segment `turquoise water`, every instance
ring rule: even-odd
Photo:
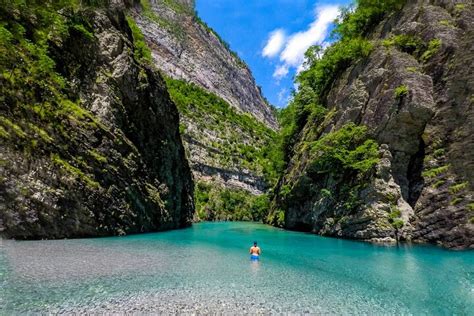
[[[0,314],[35,312],[176,312],[199,312],[260,313],[276,312],[348,314],[448,314],[472,315],[474,310],[474,252],[453,252],[429,246],[412,246],[388,247],[286,231],[255,223],[199,223],[188,229],[116,238],[22,242],[0,241]],[[250,262],[247,252],[253,240],[257,240],[262,249],[262,260],[257,263]]]

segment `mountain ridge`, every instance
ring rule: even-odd
[[[278,125],[272,109],[263,97],[248,67],[229,47],[216,32],[200,19],[194,9],[194,1],[179,2],[158,0],[154,1],[142,0],[140,5],[136,6],[134,17],[142,31],[151,50],[153,58],[159,69],[172,78],[192,82],[222,98],[239,111],[249,113],[272,129],[277,129]],[[177,6],[170,3],[181,4]]]

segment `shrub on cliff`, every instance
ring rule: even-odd
[[[357,126],[353,123],[349,123],[338,130],[325,135],[311,145],[311,152],[315,155],[309,171],[320,174],[331,173],[336,174],[340,174],[346,171],[355,173],[362,176],[372,170],[379,160],[378,145],[374,140],[368,138],[367,133],[367,128],[364,126]]]

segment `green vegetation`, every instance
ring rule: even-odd
[[[439,21],[439,23],[440,25],[452,28],[456,28],[455,27],[450,20],[443,20]]]
[[[453,185],[449,187],[449,193],[451,194],[455,194],[460,192],[466,189],[468,185],[468,183],[467,181],[465,182]]]
[[[421,61],[426,62],[430,59],[438,52],[441,47],[442,43],[440,39],[433,39],[428,43],[428,47],[424,53],[420,56]]]
[[[312,144],[313,162],[310,167],[310,172],[320,174],[329,173],[338,174],[347,171],[352,171],[357,174],[364,175],[373,169],[379,160],[378,145],[374,140],[368,139],[367,132],[367,128],[363,126],[357,126],[353,123],[349,123],[338,130],[325,135]]]
[[[449,202],[451,203],[449,204],[454,206],[458,204],[463,201],[463,198],[461,197],[457,197],[451,200],[453,201]]]
[[[243,67],[247,66],[238,55],[231,49],[229,44],[216,32],[200,18],[197,11],[193,12],[192,8],[175,0],[161,0],[161,3],[168,8],[178,14],[193,16],[194,20],[204,28],[209,33],[214,35],[219,41],[230,53],[239,66]],[[177,20],[173,19],[167,18],[154,12],[151,5],[150,0],[139,0],[142,8],[142,14],[162,27],[167,29],[179,39],[181,40],[185,39],[185,31],[184,31],[179,18]]]
[[[423,40],[418,37],[409,34],[393,35],[381,43],[386,47],[395,47],[401,51],[411,54],[419,60],[425,63],[430,59],[438,52],[441,47],[442,43],[440,39],[434,39],[427,43],[423,42]],[[408,67],[406,71],[415,72],[419,72],[419,70],[413,67]],[[449,21],[441,21],[440,24],[452,26]]]
[[[359,37],[367,35],[379,22],[389,14],[396,11],[401,10],[406,2],[406,0],[386,0],[382,1],[378,0],[357,0],[356,3],[357,6],[355,10],[350,7],[343,9],[341,18],[340,18],[336,27],[336,34],[340,36],[342,39]]]
[[[401,212],[398,208],[394,207],[392,207],[392,209],[390,213],[389,214],[389,218],[393,219],[398,218],[401,216]]]
[[[403,227],[404,223],[404,221],[400,218],[401,216],[401,211],[397,208],[392,206],[392,209],[388,217],[389,222],[392,226],[394,229],[398,230]]]
[[[438,167],[423,171],[422,174],[423,177],[428,178],[434,178],[448,171],[449,167],[449,165],[444,165],[446,166],[442,166]]]
[[[201,220],[217,220],[258,221],[262,220],[268,210],[269,204],[269,199],[267,195],[254,195],[244,190],[222,188],[220,184],[214,183],[198,182],[195,188],[196,215]]]
[[[161,0],[162,3],[169,8],[175,12],[178,13],[192,14],[193,12],[192,8],[183,3],[179,2],[175,0]]]
[[[405,85],[401,85],[395,89],[394,94],[396,99],[400,99],[405,96],[407,96],[409,91],[407,86]]]
[[[92,157],[97,161],[101,163],[107,163],[107,158],[102,155],[101,154],[94,150],[88,150],[88,154]]]
[[[0,124],[5,128],[8,130],[13,131],[17,136],[21,138],[25,138],[27,135],[20,126],[14,123],[6,117],[2,116],[0,116]]]
[[[0,8],[0,96],[0,102],[8,102],[10,119],[2,116],[0,122],[4,130],[13,132],[21,138],[28,139],[23,143],[26,147],[30,144],[36,146],[39,140],[45,143],[53,143],[53,136],[47,129],[55,129],[60,131],[65,120],[77,120],[88,119],[92,117],[88,112],[69,99],[66,93],[67,86],[64,78],[56,72],[56,64],[50,54],[51,50],[71,36],[77,36],[89,41],[92,27],[79,15],[75,15],[71,18],[67,18],[62,14],[58,13],[58,9],[73,10],[78,7],[77,1],[59,1],[52,3],[37,5],[17,0],[8,3]],[[100,5],[95,1],[84,1],[85,4]],[[15,118],[17,113],[23,119]]]
[[[367,57],[373,49],[373,45],[367,40],[360,38],[353,38],[339,41],[327,48],[322,57],[318,57],[321,51],[321,47],[311,47],[306,53],[306,63],[309,68],[301,73],[297,78],[297,82],[302,86],[310,86],[319,99],[320,103],[332,84],[339,74],[350,66],[352,62],[360,58]]]
[[[372,172],[379,159],[378,144],[368,136],[366,127],[348,123],[339,129],[324,135],[315,141],[308,143],[310,154],[307,158],[308,162],[305,174],[298,177],[296,181],[283,185],[279,188],[279,202],[265,219],[269,222],[278,226],[282,223],[280,211],[300,205],[307,205],[308,200],[314,198],[326,200],[336,212],[344,212],[338,214],[348,215],[360,208],[362,204],[360,193],[366,186]],[[337,188],[329,190],[324,184],[330,181],[337,184]]]
[[[311,121],[313,125],[320,125],[331,112],[324,108],[326,95],[338,76],[357,60],[367,57],[373,49],[373,45],[368,39],[364,38],[373,27],[389,14],[401,9],[406,1],[402,0],[390,0],[386,1],[370,0],[357,0],[357,9],[348,8],[344,9],[334,31],[334,37],[339,40],[323,51],[320,46],[313,46],[306,53],[306,69],[297,76],[296,81],[299,87],[288,107],[279,113],[282,130],[279,141],[279,145],[286,163],[292,155],[298,136],[307,122]],[[407,46],[411,46],[410,40],[398,38],[397,43],[402,43]]]
[[[152,63],[151,51],[148,46],[146,42],[143,34],[136,23],[132,17],[127,16],[127,21],[129,26],[132,31],[133,38],[134,44],[134,55],[136,60],[141,63],[150,64]]]
[[[405,222],[401,219],[395,219],[391,221],[391,225],[396,229],[398,230],[399,229],[403,227],[404,223]]]
[[[239,113],[224,100],[191,83],[176,79],[167,78],[166,81],[170,95],[182,115],[187,118],[197,127],[193,129],[184,127],[181,129],[191,137],[214,149],[208,153],[210,158],[216,161],[216,165],[227,167],[237,166],[241,169],[247,169],[258,175],[262,175],[268,184],[274,184],[282,171],[283,162],[279,152],[272,144],[277,134],[250,115],[245,113]],[[204,130],[213,132],[217,137],[210,143],[203,134]]]
[[[43,141],[46,143],[50,143],[53,142],[53,139],[46,131],[39,127],[31,123],[29,123],[28,126],[30,130],[32,130],[35,134],[35,136],[37,136]]]
[[[285,223],[285,211],[282,209],[278,209],[274,211],[269,213],[268,214],[265,219],[266,224],[267,223],[270,223],[278,227],[284,227]]]
[[[85,132],[92,129],[105,129],[93,114],[81,106],[77,97],[70,87],[70,83],[56,70],[65,65],[57,65],[55,60],[61,60],[55,54],[63,43],[71,40],[89,42],[94,39],[94,30],[81,11],[84,6],[98,6],[105,5],[106,1],[57,1],[38,4],[20,0],[14,0],[0,8],[0,104],[7,104],[8,110],[0,115],[0,134],[9,141],[13,148],[22,150],[27,155],[32,155],[36,158],[49,157],[52,163],[89,187],[96,189],[100,186],[86,170],[93,170],[80,155],[88,156],[100,163],[107,163],[106,158],[92,150],[80,153],[75,149],[76,142],[81,142],[81,135],[75,135],[78,126]]]
[[[82,171],[78,168],[73,166],[68,162],[60,157],[60,156],[56,154],[52,154],[51,157],[52,162],[68,173],[72,176],[80,180],[90,187],[95,188],[99,188],[100,184],[92,179]]]
[[[139,0],[142,8],[142,14],[149,19],[164,28],[169,30],[177,39],[184,39],[185,34],[181,24],[177,21],[169,19],[155,13],[152,9],[151,5],[150,0]],[[174,10],[178,9],[179,10],[174,12],[182,12],[184,6],[172,0],[164,0],[164,3],[167,4],[170,9]]]
[[[433,185],[434,188],[438,188],[445,184],[446,182],[446,181],[442,179],[440,180],[439,180],[435,183]]]
[[[465,9],[466,5],[464,4],[459,3],[461,4],[456,4],[455,7],[456,10],[461,11]]]
[[[438,158],[442,157],[445,153],[445,149],[443,148],[440,148],[436,149],[433,153],[434,157]]]
[[[0,127],[0,137],[7,139],[11,136],[10,135],[1,125]]]
[[[421,39],[412,35],[404,34],[396,35],[382,41],[382,44],[386,47],[396,47],[400,50],[407,53],[412,54],[418,54],[419,50],[423,47],[423,43]]]
[[[180,131],[189,138],[209,147],[206,154],[206,162],[211,166],[250,171],[254,174],[263,178],[269,186],[274,186],[283,169],[283,160],[281,153],[274,144],[277,133],[267,127],[249,114],[238,112],[225,101],[213,94],[193,84],[180,80],[166,78],[167,87],[171,97],[177,106],[186,124],[180,124]],[[196,214],[199,220],[262,220],[269,208],[269,198],[266,194],[257,196],[241,189],[228,189],[218,182],[208,182],[200,181],[195,187],[195,196]],[[208,135],[216,135],[210,139]]]
[[[382,19],[403,7],[406,0],[390,0],[386,1],[370,0],[359,0],[355,9],[349,7],[343,10],[341,16],[337,22],[333,35],[336,41],[324,51],[321,46],[312,46],[305,54],[305,70],[300,73],[295,80],[299,88],[286,108],[278,113],[281,126],[281,132],[276,143],[281,152],[285,168],[294,155],[298,155],[300,162],[309,159],[306,175],[299,176],[295,182],[279,188],[279,201],[272,205],[273,211],[267,216],[267,221],[274,224],[282,225],[284,218],[284,211],[291,205],[304,204],[314,196],[323,197],[331,201],[334,208],[342,208],[346,215],[358,208],[361,203],[359,193],[367,184],[368,179],[379,159],[378,144],[369,138],[366,127],[350,123],[330,133],[324,133],[337,111],[327,108],[327,94],[334,85],[337,78],[353,64],[369,56],[375,44],[366,37]],[[418,44],[418,40],[407,36],[400,36],[392,39],[387,45],[397,45],[408,51],[413,50]],[[324,185],[324,178],[328,181],[338,181],[339,185],[336,192],[329,191]],[[304,154],[308,149],[311,154],[309,158]]]
[[[418,73],[421,71],[416,67],[408,67],[407,66],[406,71],[413,73]]]

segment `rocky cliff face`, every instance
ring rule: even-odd
[[[137,6],[135,17],[152,51],[153,58],[157,67],[170,77],[192,82],[227,101],[230,105],[243,112],[250,114],[268,126],[275,129],[277,124],[271,109],[264,100],[246,64],[235,54],[230,51],[226,43],[195,14],[194,7],[194,1],[188,0],[182,1],[146,0],[141,2],[142,6]]]
[[[474,8],[471,1],[408,1],[402,9],[385,18],[369,35],[373,48],[368,57],[355,61],[335,79],[324,99],[328,112],[324,117],[311,116],[300,135],[287,171],[280,183],[273,213],[284,219],[284,226],[291,229],[308,230],[319,234],[375,241],[392,241],[396,239],[435,243],[451,248],[474,248],[474,163],[473,159],[474,147]],[[341,169],[337,176],[322,172],[315,172],[315,166],[324,154],[317,150],[330,145],[349,123],[367,127],[367,138],[377,141],[378,163],[367,173],[352,173]],[[363,140],[352,139],[354,145],[347,152],[356,153]]]
[[[187,103],[180,104],[180,97],[175,98],[178,104],[183,124],[184,141],[195,179],[208,183],[223,189],[242,190],[254,195],[262,194],[268,185],[264,179],[262,167],[244,155],[244,147],[251,147],[258,152],[271,140],[277,125],[273,112],[262,96],[247,65],[234,53],[229,48],[225,42],[197,16],[194,10],[194,1],[187,0],[153,1],[142,0],[131,13],[142,31],[151,50],[154,65],[169,77],[182,82],[180,90],[193,90],[193,97],[185,97]],[[199,89],[193,89],[193,85],[203,89],[208,105],[198,104],[200,97],[196,94]],[[251,125],[258,126],[258,131],[242,123],[246,114],[256,119]],[[183,87],[185,81],[190,85],[187,89]],[[230,104],[230,110],[221,102]],[[227,109],[223,113],[221,106]]]
[[[34,4],[16,8],[13,4],[0,8],[2,21],[1,64],[0,134],[2,142],[0,154],[0,235],[9,238],[56,238],[126,234],[184,227],[190,225],[194,211],[192,179],[179,134],[179,119],[177,109],[170,99],[164,82],[158,73],[137,62],[133,52],[137,49],[123,11],[116,9],[88,9],[79,12],[46,4],[40,11]]]

